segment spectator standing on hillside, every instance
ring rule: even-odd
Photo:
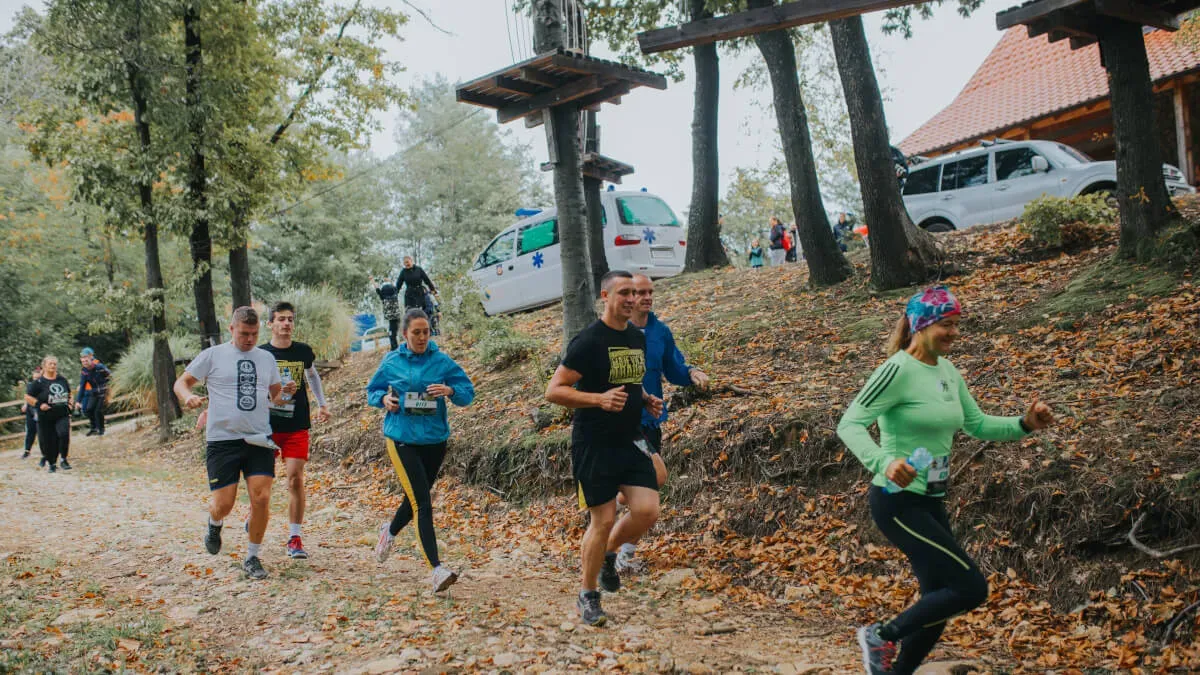
[[[432,293],[436,295],[437,291],[432,281],[422,268],[415,265],[412,256],[404,256],[403,261],[403,267],[397,279],[396,288],[404,287],[404,298],[405,310],[416,308],[424,310],[425,302],[425,286]]]
[[[748,258],[750,267],[755,269],[763,267],[765,253],[758,238],[754,238],[751,243]]]
[[[399,323],[403,315],[399,300],[399,292],[396,286],[389,281],[385,281],[381,285],[376,283],[375,277],[371,277],[371,282],[382,303],[384,318],[388,321],[390,350],[395,350],[398,346]]]
[[[852,225],[846,212],[839,213],[837,222],[833,228],[835,238],[841,251],[845,253],[848,249],[847,243],[853,235]]]
[[[797,262],[799,249],[798,242],[798,232],[795,226],[788,226],[784,240],[786,253],[785,258],[785,262]]]
[[[86,389],[89,393],[85,401],[76,403],[76,408],[80,410],[86,415],[90,422],[87,436],[98,435],[102,437],[105,433],[105,416],[111,371],[94,357],[94,352],[90,347],[86,347],[79,353],[82,367],[79,389],[82,393]]]
[[[784,241],[786,229],[778,217],[772,216],[770,220],[769,247],[770,263],[773,267],[782,265],[785,259],[786,253],[784,246]]]
[[[23,459],[30,456],[33,445],[37,438],[38,430],[38,425],[37,406],[24,402],[21,406],[21,411],[25,416],[25,424],[26,434],[25,438],[24,451],[22,455]],[[27,385],[39,379],[42,373],[42,368],[39,363],[32,371],[30,379],[26,384]]]
[[[27,405],[35,407],[38,412],[38,443],[41,449],[43,458],[39,465],[48,465],[50,473],[57,472],[60,457],[63,470],[68,470],[72,468],[67,459],[69,445],[71,400],[69,382],[65,377],[58,372],[58,359],[53,356],[48,356],[43,359],[41,376],[29,384],[26,389],[25,400]]]
[[[950,460],[953,438],[960,429],[980,440],[1018,440],[1053,423],[1053,413],[1035,397],[1024,417],[997,417],[984,414],[972,397],[960,372],[945,357],[958,337],[962,308],[957,298],[943,285],[920,291],[910,299],[888,342],[889,357],[874,373],[842,417],[836,433],[874,476],[868,496],[872,518],[882,533],[907,556],[917,578],[921,595],[917,602],[894,618],[859,628],[858,639],[868,674],[914,673],[937,642],[949,620],[984,603],[989,595],[987,579],[954,537],[944,503],[951,477]],[[880,440],[877,444],[868,431],[877,420]]]

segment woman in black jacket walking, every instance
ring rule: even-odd
[[[397,279],[396,285],[397,289],[404,287],[404,301],[405,309],[416,308],[421,310],[424,306],[425,292],[424,287],[428,286],[430,292],[437,294],[435,286],[424,270],[420,267],[415,265],[412,256],[404,256],[403,261],[403,267]]]

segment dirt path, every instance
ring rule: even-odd
[[[316,672],[625,670],[635,672],[860,672],[856,654],[847,644],[849,630],[805,625],[781,612],[741,611],[727,599],[697,597],[678,588],[683,569],[652,579],[636,579],[604,602],[612,620],[604,630],[580,627],[573,608],[574,576],[564,561],[518,541],[511,550],[486,551],[486,563],[463,570],[461,581],[447,595],[434,597],[427,588],[428,572],[415,558],[407,535],[398,539],[395,554],[384,566],[374,562],[371,549],[381,513],[338,507],[318,495],[310,501],[304,541],[313,558],[294,562],[284,556],[286,492],[277,484],[263,560],[272,576],[262,583],[243,580],[239,565],[247,541],[238,524],[249,511],[244,496],[227,522],[224,552],[209,557],[201,546],[207,497],[198,448],[196,465],[178,468],[123,447],[122,435],[111,434],[102,439],[74,439],[74,470],[50,475],[15,452],[0,453],[0,503],[5,526],[0,532],[0,671],[10,668],[180,670]],[[472,532],[440,532],[452,565],[458,549],[469,548]]]

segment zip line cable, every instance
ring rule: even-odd
[[[363,170],[341,181],[278,210],[272,213],[269,217],[277,217],[294,208],[333,191],[378,169],[388,165],[386,161]],[[487,114],[478,109],[470,111],[454,121],[432,131],[420,139],[396,152],[392,157],[401,156],[440,136],[444,133],[462,124],[472,117],[481,114]]]
[[[510,7],[507,0],[500,0],[505,12],[506,29],[510,54],[514,63],[517,61],[516,54],[513,43],[512,30],[512,20]]]

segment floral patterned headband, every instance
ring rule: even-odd
[[[938,285],[919,292],[912,296],[908,302],[905,310],[908,318],[911,330],[914,334],[938,322],[947,317],[962,314],[962,308],[960,302],[946,286]]]

